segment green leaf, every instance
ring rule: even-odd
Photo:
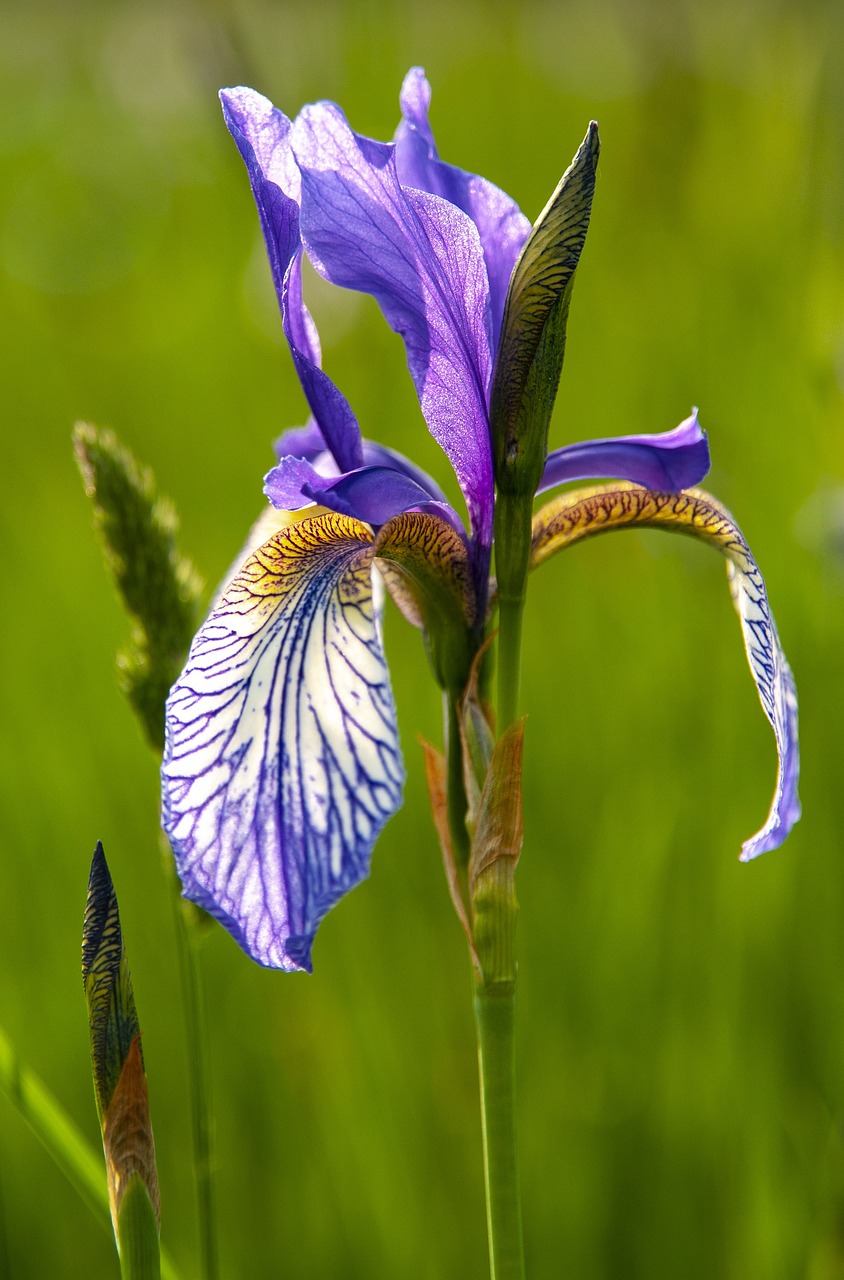
[[[116,659],[121,683],[152,746],[160,751],[164,741],[164,704],[169,690],[179,673],[199,620],[202,584],[191,563],[179,554],[176,545],[177,519],[172,505],[158,496],[151,470],[142,468],[112,433],[80,422],[74,429],[74,448],[87,493],[94,505],[95,523],[102,539],[106,560],[132,622],[129,643]]]
[[[491,426],[496,483],[502,491],[527,495],[531,501],[541,478],[547,452],[548,429],[564,357],[567,319],[575,273],[587,233],[594,191],[599,150],[598,126],[592,122],[585,138],[529,236],[514,267],[506,300],[491,395]]]

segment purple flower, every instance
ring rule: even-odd
[[[400,511],[445,502],[439,487],[407,461],[379,446],[364,443],[348,402],[320,369],[319,341],[301,295],[302,246],[319,273],[335,284],[372,294],[405,342],[409,365],[427,424],[452,464],[468,505],[474,582],[484,592],[493,526],[494,488],[489,416],[490,383],[509,277],[531,227],[514,202],[493,184],[439,161],[427,117],[430,92],[421,69],[410,71],[400,94],[403,116],[394,144],[378,143],[354,133],[339,108],[328,102],[305,107],[293,123],[252,89],[233,89],[221,93],[225,118],[247,166],[263,227],[286,334],[313,417],[310,440],[281,438],[289,452],[267,478],[266,492],[275,506],[290,510],[310,500],[377,525]],[[679,489],[701,480],[709,466],[706,445],[694,416],[673,433],[593,441],[553,452],[541,488],[576,479],[614,477]],[[457,526],[457,514],[442,512]]]
[[[513,314],[511,277],[535,309],[537,278],[522,252],[542,255],[542,219],[535,234],[512,200],[492,183],[440,161],[428,120],[430,89],[420,69],[412,69],[401,88],[402,121],[392,144],[354,134],[338,106],[324,101],[307,107],[292,122],[260,95],[244,87],[221,92],[224,116],[248,170],[268,250],[284,330],[311,414],[308,424],[283,436],[264,488],[276,513],[266,515],[197,637],[168,703],[163,822],[173,845],[185,893],[219,918],[256,961],[284,969],[309,968],[314,931],[331,905],[367,874],[371,849],[383,824],[400,804],[403,768],[379,624],[381,585],[377,564],[405,615],[424,629],[435,674],[451,700],[460,694],[486,621],[496,477],[490,398],[522,385],[508,373],[541,342],[531,337],[531,314]],[[426,424],[451,463],[467,505],[468,531],[434,480],[399,453],[364,439],[350,405],[322,369],[319,338],[302,296],[302,252],[328,281],[375,296],[389,324],[401,335]],[[630,435],[566,446],[539,457],[538,492],[571,480],[611,478],[674,493],[697,483],[708,470],[708,449],[694,413],[674,430],[660,435]],[[589,217],[590,189],[579,243],[567,266],[569,286]],[[593,126],[579,155],[597,160],[597,134]],[[563,331],[569,298],[551,282],[550,306],[561,300]],[[530,397],[520,390],[509,410],[517,417]]]

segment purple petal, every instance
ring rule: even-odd
[[[319,342],[307,341],[308,330],[312,330],[316,338],[316,330],[302,299],[301,278],[301,254],[297,254],[292,261],[286,275],[282,295],[282,312],[283,326],[299,378],[313,416],[340,470],[348,470],[360,465],[363,457],[361,433],[355,416],[345,397],[319,366]],[[318,352],[315,360],[306,353],[307,349]],[[301,348],[297,338],[300,334],[305,341]]]
[[[313,501],[377,527],[396,515],[409,510],[431,505],[431,495],[411,478],[391,468],[372,466],[347,473],[335,479],[307,484],[304,490]]]
[[[284,278],[290,262],[300,248],[299,223],[300,178],[290,145],[291,121],[265,97],[247,87],[220,90],[220,99],[226,124],[246,165],[266,242],[275,285],[280,303]]]
[[[290,144],[291,121],[264,97],[245,87],[221,91],[220,97],[226,122],[246,165],[263,230],[282,316],[283,327],[303,390],[313,414],[341,471],[359,466],[362,461],[360,431],[354,415],[345,398],[320,368],[321,354],[317,331],[302,297],[299,210],[301,179]]]
[[[495,185],[480,177],[443,162],[439,158],[428,118],[431,90],[422,68],[416,67],[409,71],[402,86],[400,101],[403,118],[396,133],[396,166],[401,185],[415,187],[446,199],[469,215],[478,228],[488,274],[494,349],[497,345],[506,294],[514,264],[531,229],[530,223],[510,197]]]
[[[309,520],[276,534],[244,564],[200,630],[167,705],[167,738],[163,767],[163,823],[173,848],[185,895],[219,919],[251,957],[267,967],[310,970],[310,948],[318,924],[333,904],[368,874],[371,849],[383,825],[400,804],[403,775],[394,707],[372,598],[372,537],[362,525],[331,515]]]
[[[412,479],[437,501],[447,503],[447,499],[437,482],[421,468],[397,451],[364,438],[363,443],[363,461],[365,466],[382,466],[398,471]],[[321,475],[331,475],[335,472],[325,471],[318,461],[327,453],[325,443],[317,424],[312,420],[304,427],[292,428],[285,432],[273,446],[279,460],[290,456],[311,462]]]
[[[768,818],[762,828],[742,846],[741,861],[748,861],[781,844],[802,813],[798,795],[799,758],[797,700],[793,677],[781,645],[770,607],[764,579],[744,537],[729,512],[709,494],[698,489],[680,492],[652,491],[631,484],[603,486],[556,495],[533,519],[531,565],[533,569],[552,555],[584,539],[623,528],[650,527],[691,536],[713,546],[726,557],[732,599],[740,619],[747,658],[763,710],[774,731],[778,756],[777,782]],[[743,785],[740,771],[735,786]]]
[[[447,498],[434,479],[399,452],[388,447],[363,439],[364,464],[368,466],[385,466],[400,472],[416,482],[436,501],[447,505]]]
[[[549,454],[538,493],[567,482],[601,478],[627,480],[652,489],[676,491],[692,487],[700,482],[709,470],[709,450],[705,434],[699,426],[696,411],[671,432],[594,440],[564,447]]]
[[[274,507],[283,511],[296,511],[314,501],[306,489],[324,484],[327,477],[322,470],[318,470],[311,461],[301,457],[289,456],[280,459],[278,464],[264,477],[264,492]]]
[[[405,341],[410,368],[429,427],[451,461],[467,501],[473,530],[483,546],[489,546],[492,528],[493,484],[486,399],[491,367],[488,328],[488,283],[477,228],[461,210],[429,193],[401,189],[395,169],[394,147],[354,135],[338,107],[324,102],[304,109],[293,126],[294,148],[302,175],[302,235],[315,268],[334,283],[375,295],[388,320]]]
[[[312,462],[327,450],[324,438],[316,422],[312,418],[305,426],[291,428],[285,431],[274,444],[273,448],[279,460],[287,456],[291,456]]]
[[[748,661],[762,707],[774,731],[778,755],[778,768],[775,792],[768,817],[763,827],[743,844],[740,860],[748,861],[781,845],[802,814],[798,793],[799,767],[798,708],[794,678],[781,645],[768,600],[764,579],[742,535],[737,530],[728,554],[728,571],[733,601],[740,618]]]
[[[388,466],[376,465],[366,467],[334,477],[324,475],[309,462],[300,458],[286,457],[265,478],[264,490],[274,507],[287,511],[296,510],[311,502],[378,527],[394,516],[410,510],[429,511],[447,520],[465,540],[463,527],[458,516],[442,497],[433,494],[411,476]]]

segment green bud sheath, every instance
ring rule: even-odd
[[[98,842],[91,867],[83,928],[82,970],[87,1002],[95,1095],[103,1138],[112,1221],[125,1276],[158,1278],[160,1265],[157,1244],[159,1213],[159,1197],[154,1146],[137,1014],[123,941],[116,896],[102,847]],[[131,1205],[124,1210],[124,1199],[131,1190]],[[155,1248],[152,1244],[150,1223],[155,1225]]]
[[[575,272],[586,238],[595,186],[599,147],[598,127],[593,121],[580,148],[531,232],[514,267],[506,299],[491,394],[491,429],[496,483],[500,492],[526,495],[533,499],[541,477],[547,452],[548,429],[564,357],[567,319]]]
[[[593,121],[581,146],[529,236],[514,267],[505,304],[500,341],[493,376],[490,413],[494,471],[497,490],[494,533],[496,571],[500,617],[499,679],[499,720],[504,729],[518,717],[521,626],[530,553],[532,503],[545,467],[549,426],[564,357],[567,320],[574,278],[589,225],[599,151],[598,127]]]

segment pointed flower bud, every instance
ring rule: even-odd
[[[158,1229],[160,1218],[160,1202],[146,1081],[141,1050],[139,1025],[122,935],[116,896],[102,846],[98,841],[91,868],[83,929],[82,970],[87,1002],[95,1095],[103,1138],[111,1214],[125,1275],[130,1257],[137,1263],[127,1274],[143,1277],[158,1276]]]
[[[495,477],[500,492],[522,494],[532,500],[541,480],[547,453],[548,430],[564,356],[567,320],[575,273],[587,233],[593,198],[599,150],[598,126],[592,121],[585,138],[529,236],[514,267],[506,299],[501,335],[492,382],[490,417]]]

